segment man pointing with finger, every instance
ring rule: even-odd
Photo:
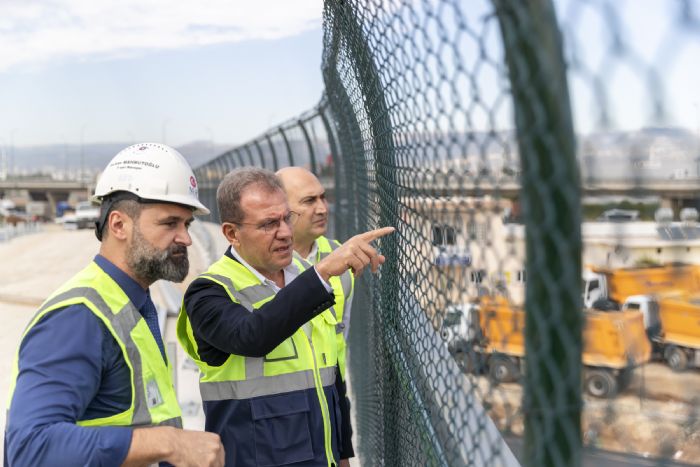
[[[224,235],[231,244],[224,256],[191,284],[186,293],[178,324],[178,338],[201,370],[200,387],[206,418],[206,430],[220,434],[226,455],[226,465],[247,466],[267,465],[330,466],[349,456],[339,448],[344,445],[339,428],[346,408],[344,394],[339,394],[338,352],[336,334],[337,319],[332,308],[335,298],[329,280],[352,268],[358,275],[369,264],[374,272],[385,260],[369,243],[393,231],[391,227],[365,233],[352,238],[312,267],[294,258],[292,227],[299,214],[290,210],[280,180],[270,171],[254,168],[242,168],[229,173],[217,189],[217,201]]]

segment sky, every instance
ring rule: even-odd
[[[209,0],[205,2],[157,0],[0,0],[0,148],[48,144],[158,141],[177,146],[196,140],[235,145],[248,141],[268,129],[313,107],[321,98],[322,0]],[[630,130],[653,124],[682,126],[700,132],[700,29],[697,10],[683,19],[683,5],[698,5],[699,0],[554,0],[571,51],[569,81],[576,131],[584,134],[602,127]],[[479,29],[493,7],[487,0],[461,0],[459,8],[484,41],[469,43],[469,35],[462,34],[458,56],[468,67],[482,45],[490,51],[502,49],[499,34]],[[495,68],[482,67],[475,75],[479,100],[494,108],[503,91]],[[381,11],[390,17],[396,8],[432,8],[436,0],[411,3],[383,2]],[[483,112],[471,122],[472,129],[487,130],[493,116]],[[504,105],[497,122],[512,129],[512,114]],[[458,91],[464,100],[475,100],[470,83],[462,82]],[[454,70],[447,54],[441,66]],[[434,41],[440,31],[428,29]],[[441,14],[451,14],[451,8],[441,8]],[[444,28],[455,22],[444,21]]]
[[[196,140],[235,144],[244,142],[270,127],[313,107],[319,101],[323,88],[320,69],[322,48],[322,0],[281,0],[181,2],[161,0],[0,0],[0,145],[17,147],[47,144],[69,144],[113,142],[160,141],[176,146]]]

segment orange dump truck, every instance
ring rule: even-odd
[[[594,397],[612,397],[628,385],[634,368],[648,361],[651,355],[651,346],[646,336],[641,314],[631,311],[603,312],[586,310],[583,338],[584,389]],[[478,307],[473,308],[470,312],[478,314],[479,332],[477,338],[466,345],[453,346],[453,353],[464,370],[484,369],[497,382],[516,381],[519,377],[525,353],[524,332],[525,315],[522,308],[512,306],[502,299],[482,300]],[[454,352],[461,347],[462,353]]]
[[[640,312],[644,319],[649,337],[661,356],[672,369],[679,372],[691,368],[700,368],[700,294],[669,294],[663,295],[636,295],[628,297],[623,304],[623,310]]]
[[[700,265],[678,263],[652,267],[611,269],[603,268],[593,268],[584,272],[584,305],[590,309],[597,300],[611,300],[621,304],[629,297],[635,295],[664,294],[671,292],[700,293]]]
[[[646,331],[653,344],[655,353],[664,359],[674,371],[683,371],[691,367],[700,368],[700,266],[687,264],[671,264],[666,266],[609,270],[610,269],[593,269],[584,273],[584,304],[589,307],[599,306],[607,303],[609,308],[619,307],[626,311],[636,311],[642,314]]]

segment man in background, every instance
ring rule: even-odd
[[[340,241],[328,239],[325,235],[327,231],[329,210],[325,189],[315,175],[304,167],[286,167],[277,172],[286,192],[290,209],[300,214],[293,227],[294,255],[312,264],[316,264],[341,245]],[[336,335],[338,347],[338,365],[343,385],[346,380],[346,352],[355,276],[348,269],[342,275],[331,277],[329,281],[335,296],[334,310],[337,318]],[[349,440],[352,435],[351,417],[344,417],[343,422],[343,439]]]

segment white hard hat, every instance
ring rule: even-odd
[[[191,207],[196,215],[206,215],[211,212],[198,200],[198,188],[196,179],[192,170],[185,158],[176,150],[166,145],[155,143],[143,143],[130,146],[119,152],[110,162],[98,180],[92,201],[100,205],[103,199],[112,193],[119,192],[129,192],[144,200],[159,201],[178,204]]]

